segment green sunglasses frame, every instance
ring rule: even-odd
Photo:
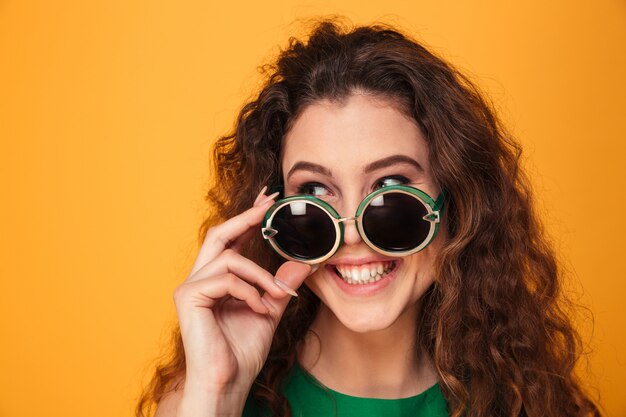
[[[286,197],[275,202],[266,212],[262,224],[261,232],[264,239],[268,241],[274,250],[283,257],[287,259],[309,264],[319,264],[334,255],[343,242],[344,234],[344,221],[355,220],[358,233],[361,238],[370,248],[384,255],[395,257],[407,256],[420,251],[426,247],[436,236],[444,209],[444,203],[447,192],[444,188],[436,200],[420,189],[406,185],[391,185],[379,189],[367,195],[358,206],[355,216],[342,218],[336,210],[328,203],[316,197],[308,195],[298,195]],[[426,207],[427,213],[422,219],[430,222],[430,230],[425,240],[417,247],[407,251],[388,251],[381,248],[372,243],[363,229],[362,218],[365,210],[375,198],[388,193],[399,193],[406,194],[418,200]],[[336,239],[334,245],[328,253],[320,257],[312,259],[292,256],[283,250],[273,237],[279,232],[271,227],[272,221],[279,209],[296,201],[300,201],[317,206],[328,215],[334,224]]]

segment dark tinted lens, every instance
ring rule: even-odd
[[[387,251],[407,251],[418,247],[427,237],[431,226],[429,222],[421,218],[429,213],[425,206],[417,199],[407,194],[395,192],[391,192],[380,195],[370,202],[363,215],[363,229],[369,240],[375,245]]]
[[[274,237],[275,242],[287,253],[296,258],[307,259],[313,259],[325,255],[333,248],[336,239],[335,226],[329,215],[317,206],[301,201],[297,201],[286,205],[278,210],[273,219],[271,227],[279,232]]]

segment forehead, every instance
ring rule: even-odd
[[[285,174],[296,162],[303,161],[312,162],[329,167],[331,171],[346,175],[360,172],[362,168],[373,161],[392,155],[406,155],[418,161],[425,171],[429,173],[428,154],[428,146],[415,120],[401,112],[398,107],[388,100],[360,94],[353,94],[342,104],[320,101],[308,106],[295,121],[283,140],[282,170]]]

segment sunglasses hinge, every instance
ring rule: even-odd
[[[421,218],[427,221],[431,221],[437,223],[441,222],[440,221],[440,216],[439,211],[433,211],[435,212],[426,215]]]
[[[263,227],[262,230],[262,234],[264,239],[270,239],[275,236],[278,232],[276,229],[265,227]]]

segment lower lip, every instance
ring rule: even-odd
[[[354,296],[372,296],[382,291],[386,287],[395,279],[398,270],[401,264],[401,260],[395,258],[395,267],[393,270],[376,282],[364,284],[349,284],[342,279],[335,271],[335,267],[333,265],[329,265],[325,268],[331,276],[338,287],[346,294]]]

